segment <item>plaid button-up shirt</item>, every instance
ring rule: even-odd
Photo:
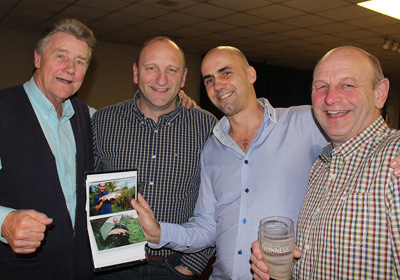
[[[313,166],[309,182],[309,188],[303,203],[298,222],[297,233],[297,244],[303,253],[301,259],[295,262],[293,273],[294,279],[353,279],[400,279],[400,202],[399,179],[393,175],[388,162],[399,153],[400,143],[400,134],[388,128],[381,116],[366,129],[360,134],[335,149],[330,144],[321,152],[320,157]]]
[[[144,116],[137,106],[137,99],[140,93],[138,91],[133,99],[102,109],[96,112],[92,119],[94,139],[95,166],[97,170],[114,170],[134,168],[138,168],[138,182],[142,182],[144,186],[143,195],[150,205],[158,221],[173,223],[185,223],[192,216],[199,192],[200,178],[200,156],[203,146],[208,138],[212,134],[212,130],[217,121],[213,115],[203,110],[186,109],[179,102],[175,110],[159,117],[158,122]],[[182,256],[181,263],[198,274],[203,270],[214,250],[207,250],[199,253]],[[146,248],[148,254],[155,256],[167,256],[177,252],[168,249],[154,250]]]

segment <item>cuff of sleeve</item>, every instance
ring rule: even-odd
[[[160,240],[159,244],[155,244],[155,243],[148,242],[148,246],[152,249],[159,249],[169,244],[168,236],[166,236],[167,228],[168,230],[167,224],[165,223],[160,222],[159,224],[161,229],[161,233]]]
[[[6,207],[0,206],[0,230],[1,232],[2,225],[4,221],[4,220],[9,213],[15,210],[15,209],[10,208]],[[2,236],[0,238],[1,242],[8,244],[7,240]]]

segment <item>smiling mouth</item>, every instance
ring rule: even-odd
[[[165,92],[169,89],[167,88],[159,88],[151,87],[154,91],[161,92]]]
[[[217,99],[220,101],[224,101],[222,100],[226,99],[232,95],[233,93],[234,92],[230,91],[228,92],[227,92],[217,97]]]
[[[333,116],[341,114],[345,114],[351,112],[348,110],[345,110],[341,111],[326,111],[327,114]]]
[[[71,81],[60,78],[57,77],[56,79],[61,82],[65,83],[70,84],[73,82]]]

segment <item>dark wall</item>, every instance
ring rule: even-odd
[[[311,92],[312,78],[313,70],[304,70],[294,69],[258,63],[250,62],[257,72],[257,79],[254,85],[256,91],[257,97],[266,97],[274,107],[288,107],[298,105],[311,104]],[[217,118],[221,118],[223,115],[211,102],[208,97],[203,84],[201,86],[201,91],[200,106],[205,109],[213,113]]]

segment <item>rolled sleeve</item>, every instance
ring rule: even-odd
[[[3,225],[4,220],[9,213],[15,210],[15,209],[10,208],[6,207],[0,206],[0,230],[2,227],[2,223]],[[2,236],[1,236],[0,240],[4,243],[6,243],[8,244],[7,240]]]

